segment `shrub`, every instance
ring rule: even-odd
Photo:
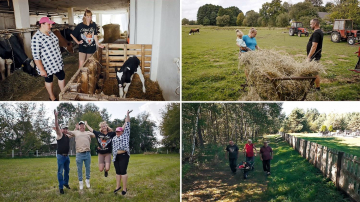
[[[320,132],[326,132],[327,131],[327,127],[324,125],[322,125],[320,129]]]
[[[222,15],[224,16],[219,16],[216,18],[216,22],[217,26],[223,27],[224,26],[229,26],[230,22],[230,16],[228,15]]]
[[[329,127],[329,132],[333,132],[333,126],[331,124]]]

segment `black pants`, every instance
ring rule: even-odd
[[[126,175],[127,173],[127,169],[129,161],[130,156],[126,153],[122,153],[124,154],[117,154],[116,157],[114,164],[117,176],[118,175]]]
[[[229,158],[229,162],[230,168],[234,174],[236,172],[237,158]]]
[[[270,159],[268,160],[263,160],[262,164],[263,162],[263,170],[267,172],[270,172]]]

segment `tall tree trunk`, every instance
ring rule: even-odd
[[[197,115],[198,113],[197,118],[198,116],[197,120],[198,120],[197,123],[197,130],[199,139],[200,147],[203,148],[204,143],[201,131],[202,131],[201,126],[199,122],[199,120],[201,117],[201,105],[200,103],[197,111]]]

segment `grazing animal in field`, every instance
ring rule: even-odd
[[[0,57],[0,66],[1,80],[5,80],[5,60]]]
[[[191,29],[189,33],[189,35],[194,34],[196,32],[198,32],[200,35],[199,29]]]
[[[73,46],[73,44],[67,40],[61,35],[60,31],[56,29],[57,30],[53,30],[53,33],[56,35],[59,40],[59,46],[63,48],[68,52],[70,53],[74,53]]]
[[[140,65],[140,61],[136,56],[132,56],[127,59],[119,71],[115,66],[116,72],[116,77],[118,82],[119,90],[119,94],[120,98],[125,98],[132,80],[134,74],[136,73],[138,74],[143,85],[143,92],[145,93],[146,91],[145,86],[145,82],[144,77],[142,73]]]
[[[7,72],[7,77],[9,77],[11,73],[11,66],[13,62],[11,59],[5,59],[5,61]]]

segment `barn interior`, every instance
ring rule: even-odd
[[[59,26],[65,26],[73,29],[75,25],[82,22],[82,17],[86,8],[91,10],[93,14],[92,20],[97,24],[100,29],[99,38],[101,43],[132,44],[152,44],[151,63],[149,69],[146,73],[147,78],[151,81],[157,83],[164,99],[173,101],[180,100],[179,90],[180,82],[180,28],[179,24],[180,20],[180,1],[154,0],[140,1],[142,0],[104,0],[100,1],[90,0],[64,0],[60,1],[52,0],[0,0],[0,34],[21,32],[21,44],[28,58],[32,59],[30,46],[31,40],[31,31],[36,30],[35,23],[42,17],[46,16],[50,18]],[[64,57],[73,57],[73,60],[68,58],[69,62],[64,64],[69,66],[64,69],[71,69],[78,56],[75,52],[74,54],[65,54]],[[70,71],[69,77],[76,73],[76,68],[74,71]],[[107,33],[110,33],[111,37],[106,37]]]

